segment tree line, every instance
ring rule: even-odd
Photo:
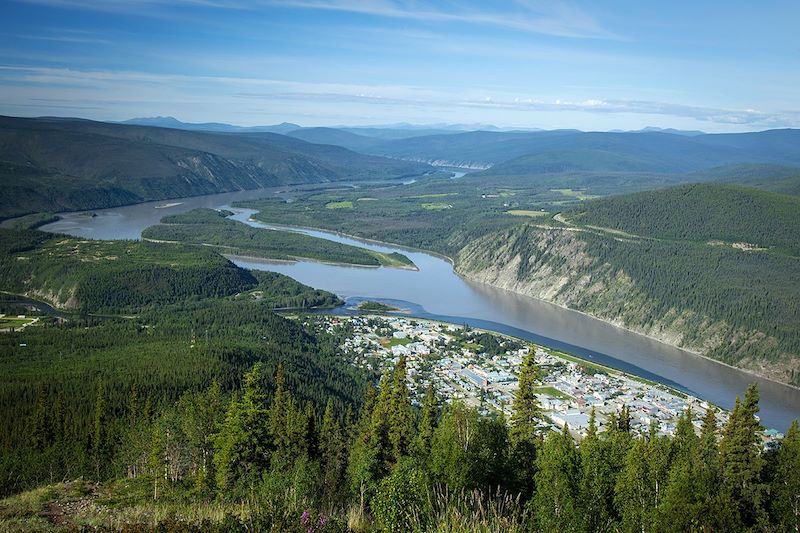
[[[762,446],[755,384],[737,401],[725,427],[717,427],[714,411],[710,409],[699,432],[693,427],[691,411],[681,414],[674,437],[661,436],[655,422],[647,436],[632,436],[629,411],[624,408],[600,431],[592,415],[587,436],[576,444],[566,425],[561,432],[542,433],[538,424],[544,416],[534,393],[539,373],[530,356],[524,361],[510,421],[501,414],[485,414],[459,401],[442,403],[430,386],[420,406],[412,406],[404,358],[375,385],[367,385],[358,411],[331,396],[325,401],[301,400],[283,368],[258,361],[243,374],[240,387],[227,394],[217,381],[204,390],[185,393],[157,414],[147,409],[135,387],[130,390],[127,407],[120,415],[128,429],[125,446],[117,452],[117,469],[104,474],[129,477],[146,487],[146,499],[155,502],[186,497],[201,501],[248,502],[259,510],[249,517],[226,517],[224,523],[204,524],[204,529],[295,531],[461,531],[465,530],[550,531],[698,531],[795,530],[800,524],[800,430],[794,421],[778,449],[766,451]],[[104,436],[108,422],[104,396],[96,396],[89,439],[90,462],[100,465],[107,460]]]

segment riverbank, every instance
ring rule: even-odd
[[[556,301],[529,295],[498,284],[486,282],[478,276],[461,270],[453,258],[437,252],[411,246],[361,237],[354,235],[319,227],[284,225],[261,221],[251,216],[246,220],[263,225],[290,230],[298,230],[311,231],[349,239],[367,244],[390,247],[412,252],[419,252],[431,255],[448,262],[452,267],[455,274],[466,281],[487,285],[493,288],[511,292],[525,298],[545,302],[571,312],[577,313],[590,319],[599,321],[622,331],[641,336],[669,347],[677,349],[712,363],[745,373],[754,377],[765,380],[800,391],[800,387],[775,379],[769,375],[733,365],[708,356],[700,352],[669,341],[677,335],[660,337],[649,334],[645,331],[625,324],[618,321],[610,320],[563,304]]]

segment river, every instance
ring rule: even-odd
[[[414,261],[420,271],[385,268],[364,268],[332,265],[313,262],[278,263],[234,258],[234,262],[242,267],[280,272],[308,285],[333,292],[351,301],[367,298],[390,301],[410,310],[416,316],[472,325],[513,335],[569,352],[676,388],[729,409],[737,395],[742,395],[750,382],[758,382],[761,395],[761,421],[768,426],[785,431],[792,420],[800,416],[800,390],[763,379],[584,315],[552,304],[486,285],[467,281],[455,274],[450,262],[429,253],[369,242],[318,230],[293,229],[307,234],[383,252],[400,251]],[[44,231],[59,232],[92,239],[139,239],[143,229],[158,222],[161,217],[200,207],[225,208],[235,212],[232,218],[255,226],[273,227],[248,220],[255,211],[230,207],[230,202],[286,194],[285,188],[229,193],[182,199],[168,202],[155,202],[95,211],[93,217],[83,213],[65,213],[60,221],[42,227]]]

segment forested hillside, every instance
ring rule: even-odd
[[[655,239],[705,242],[716,241],[748,243],[755,247],[762,247],[800,257],[800,198],[740,187],[715,184],[693,184],[657,191],[651,191],[587,202],[579,209],[564,214],[566,219],[580,225],[605,227]]]
[[[566,170],[644,170],[668,173],[681,173],[740,163],[768,163],[800,167],[800,152],[797,148],[800,135],[799,130],[772,130],[754,133],[721,135],[709,134],[690,136],[660,132],[584,132],[572,130],[553,130],[529,132],[496,132],[478,131],[447,135],[436,135],[391,141],[370,148],[370,153],[421,161],[480,167],[499,165],[485,172],[487,176],[508,173],[500,163],[508,162],[519,175],[532,175],[554,167]]]
[[[288,184],[311,183],[347,180],[381,180],[421,174],[430,168],[424,165],[359,154],[337,146],[313,144],[274,133],[218,133],[105,123],[73,119],[30,119],[0,117],[0,207],[0,219],[34,212],[95,209],[139,202]]]
[[[148,458],[131,456],[150,444],[151,420],[168,411],[183,394],[182,412],[185,424],[221,408],[227,393],[240,387],[242,373],[258,361],[264,363],[264,385],[274,391],[273,374],[281,363],[302,413],[308,400],[321,410],[329,400],[342,415],[347,406],[355,407],[362,394],[365,380],[332,358],[333,346],[323,338],[312,337],[295,323],[277,316],[259,301],[210,300],[177,306],[160,306],[133,319],[86,320],[75,318],[63,323],[50,322],[18,332],[0,334],[2,381],[0,385],[0,490],[5,494],[42,483],[74,478],[108,479],[147,468]],[[193,443],[209,446],[208,435],[192,434]],[[211,420],[205,431],[212,431],[218,421]],[[209,390],[213,397],[191,394]]]
[[[404,357],[382,377],[377,388],[340,371],[320,341],[283,321],[267,326],[268,342],[253,337],[242,313],[222,320],[238,337],[226,337],[226,328],[212,329],[211,338],[224,337],[236,354],[234,365],[225,365],[225,348],[210,349],[199,342],[192,354],[217,354],[194,372],[182,361],[177,376],[195,378],[183,388],[163,388],[157,374],[166,361],[180,361],[184,348],[135,368],[140,372],[121,381],[115,372],[98,377],[94,389],[73,385],[81,370],[64,378],[54,374],[45,385],[31,377],[1,389],[0,407],[30,425],[14,424],[14,447],[3,447],[3,472],[16,474],[2,486],[7,492],[27,483],[82,474],[89,480],[109,480],[102,484],[76,480],[0,500],[0,525],[20,530],[65,529],[83,526],[125,530],[333,532],[537,531],[748,530],[790,530],[799,526],[794,502],[799,489],[796,471],[800,457],[800,430],[794,421],[778,450],[764,451],[761,445],[757,389],[752,385],[737,404],[724,428],[717,427],[714,409],[709,410],[698,436],[690,411],[680,416],[675,437],[660,436],[655,422],[646,436],[633,436],[626,407],[600,431],[592,416],[587,436],[577,446],[565,425],[563,431],[542,433],[537,425],[543,414],[535,396],[537,370],[531,354],[524,362],[510,420],[481,413],[457,400],[443,405],[429,388],[420,409],[412,407]],[[359,388],[366,391],[356,412],[348,401]],[[16,401],[25,391],[33,408],[23,412]],[[13,375],[24,374],[25,360],[14,358]],[[256,363],[240,378],[240,363],[248,358]],[[267,358],[248,357],[247,343]],[[282,339],[272,337],[275,326],[286,331]],[[288,350],[273,340],[294,342]]]
[[[663,340],[788,383],[800,384],[800,261],[797,238],[800,204],[796,198],[749,189],[710,184],[687,186],[586,202],[582,207],[559,216],[557,220],[533,222],[486,236],[467,245],[458,255],[457,269],[468,277],[571,307]]]
[[[334,304],[339,301],[330,294],[303,286],[284,276],[255,273],[242,269],[208,248],[169,244],[129,241],[89,241],[31,230],[25,231],[0,230],[0,290],[46,301],[57,307],[88,313],[135,312],[143,308],[172,303],[186,302],[204,298],[228,296],[249,291],[259,291],[269,296],[267,301],[275,307],[295,307],[298,299],[309,307]]]

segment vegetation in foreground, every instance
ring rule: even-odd
[[[164,217],[161,224],[145,229],[142,235],[144,239],[215,247],[220,252],[229,254],[282,260],[309,259],[320,261],[369,266],[414,267],[413,262],[404,255],[397,253],[385,254],[296,232],[257,228],[226,218],[231,213],[209,209],[196,209],[185,213]]]
[[[368,386],[357,417],[330,396],[303,405],[295,386],[289,385],[283,365],[271,371],[260,361],[243,375],[240,388],[226,395],[217,381],[205,390],[183,393],[176,402],[151,412],[141,411],[144,397],[133,387],[125,407],[112,418],[105,416],[103,396],[97,398],[90,426],[89,464],[102,469],[102,483],[77,481],[47,486],[0,501],[0,525],[21,530],[85,527],[122,530],[217,531],[509,531],[700,531],[790,530],[800,525],[796,502],[800,491],[800,430],[794,421],[778,450],[765,451],[761,446],[757,389],[752,385],[737,403],[728,424],[719,432],[711,410],[698,436],[689,414],[682,415],[674,438],[660,436],[654,424],[648,436],[632,437],[625,408],[601,433],[592,419],[588,436],[577,446],[567,429],[542,435],[536,425],[542,415],[535,397],[537,371],[529,357],[525,362],[510,424],[499,416],[485,415],[457,401],[442,407],[431,388],[419,410],[412,407],[406,383],[405,361],[401,358],[391,373],[384,374],[378,387]],[[61,451],[59,426],[49,426],[46,405],[37,415],[42,420],[26,438],[39,446],[29,459],[50,460]],[[116,422],[125,436],[108,448],[107,426]]]

